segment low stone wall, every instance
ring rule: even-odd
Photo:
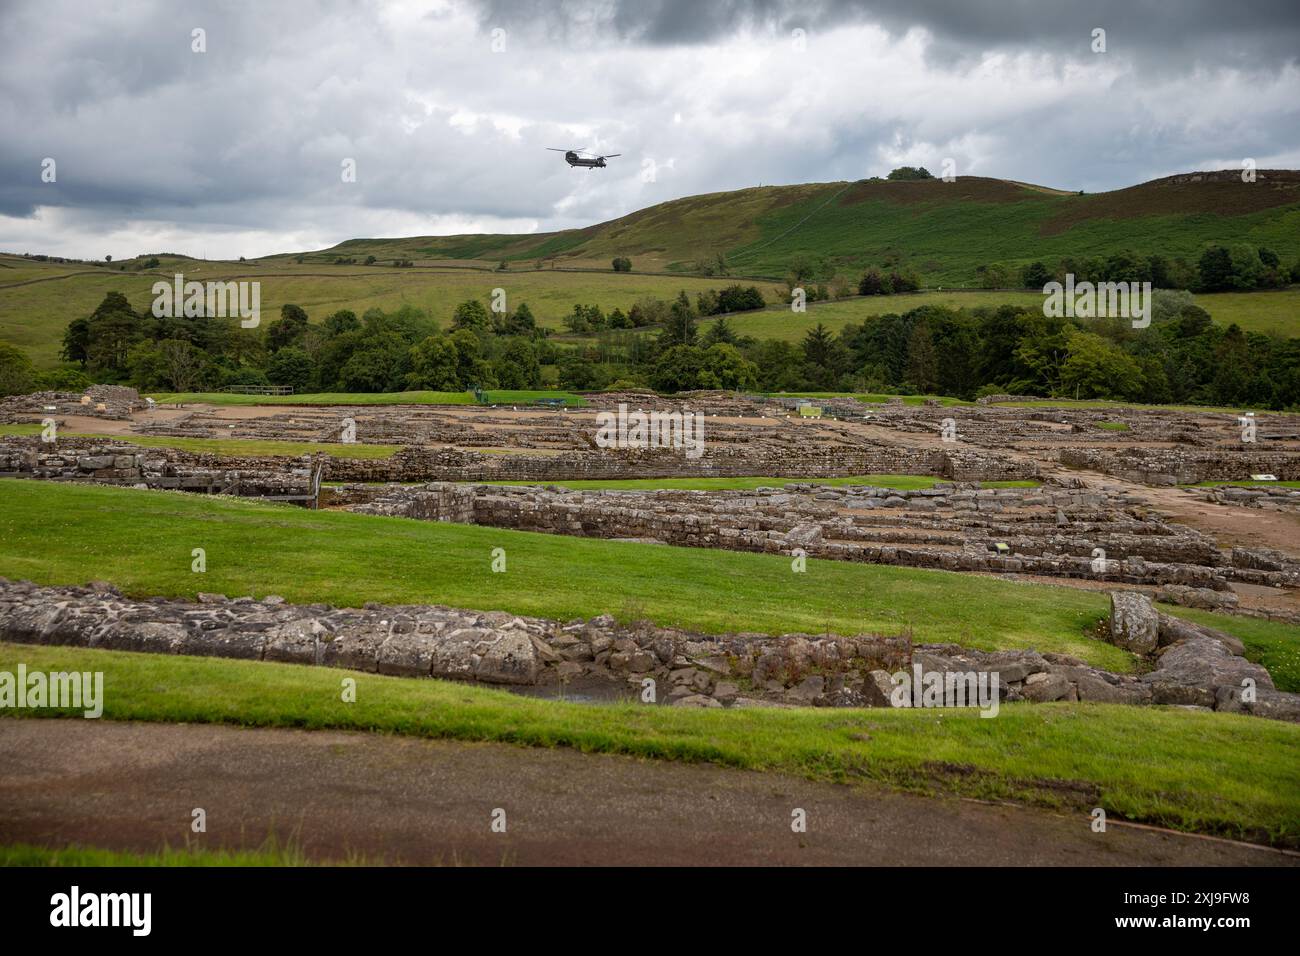
[[[267,461],[247,460],[244,467],[211,467],[180,460],[171,455],[119,442],[61,441],[46,444],[35,439],[11,439],[0,442],[0,476],[59,481],[76,481],[157,489],[257,497],[310,495],[312,491],[312,469],[309,462],[301,462],[295,469],[286,458]]]
[[[1266,670],[1239,657],[1227,635],[1159,616],[1153,647],[1166,645],[1155,670],[1140,677],[1105,672],[1069,656],[1028,651],[981,652],[953,645],[913,645],[907,637],[749,634],[704,635],[647,624],[619,625],[611,616],[568,622],[434,606],[367,605],[362,609],[289,604],[274,595],[260,600],[199,594],[199,601],[169,600],[133,601],[103,583],[84,588],[46,587],[0,579],[0,639],[12,642],[297,663],[408,677],[430,677],[519,686],[601,682],[640,697],[652,681],[655,701],[690,706],[891,706],[894,673],[998,674],[1000,701],[1076,700],[1133,704],[1172,703],[1300,721],[1300,695],[1277,693]],[[1140,642],[1147,624],[1139,604],[1115,639]],[[1246,677],[1254,681],[1259,693],[1239,694]]]

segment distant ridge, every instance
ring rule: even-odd
[[[822,258],[837,270],[850,272],[888,260],[918,272],[927,284],[973,284],[982,264],[1052,262],[1068,256],[1104,256],[1125,250],[1195,260],[1206,244],[1242,242],[1273,247],[1286,258],[1294,258],[1300,229],[1300,170],[1256,170],[1254,182],[1242,182],[1241,169],[1180,173],[1110,192],[1085,194],[1010,180],[982,177],[896,181],[879,179],[758,187],[679,198],[581,229],[525,235],[492,234],[349,240],[327,250],[295,254],[306,261],[328,263],[339,257],[386,260],[556,263],[560,266],[607,267],[614,256],[628,256],[637,270],[690,272],[722,262],[737,273],[783,276],[797,256]]]

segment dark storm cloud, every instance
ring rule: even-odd
[[[1271,70],[1296,59],[1300,46],[1300,4],[1295,0],[1247,0],[1239,4],[1216,0],[1090,0],[1006,0],[1002,3],[974,3],[970,0],[826,0],[801,3],[791,0],[608,0],[603,3],[558,3],[554,0],[480,0],[480,22],[487,27],[509,22],[521,29],[539,30],[558,42],[587,43],[606,38],[653,46],[708,43],[739,32],[789,34],[790,30],[820,31],[869,22],[899,36],[918,26],[934,37],[930,60],[961,61],[993,51],[1040,52],[1082,57],[1091,53],[1092,29],[1103,27],[1110,51],[1133,56],[1135,68],[1145,73],[1183,72],[1199,64],[1249,70]]]
[[[1249,0],[1227,3],[1217,0],[1006,0],[1000,3],[965,0],[711,0],[609,0],[599,3],[544,0],[480,0],[480,22],[488,27],[508,23],[523,29],[541,29],[555,39],[609,35],[628,42],[656,45],[703,44],[740,32],[787,32],[796,28],[817,31],[858,24],[876,24],[898,35],[918,26],[930,32],[938,42],[931,55],[958,58],[998,49],[1085,54],[1090,52],[1091,30],[1104,27],[1110,48],[1140,57],[1140,66],[1170,69],[1189,68],[1193,63],[1228,64],[1241,68],[1268,69],[1296,59],[1300,49],[1300,3],[1295,0]]]

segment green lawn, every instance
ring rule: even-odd
[[[0,668],[14,670],[20,661],[33,671],[88,670],[105,672],[105,719],[389,732],[421,737],[482,740],[722,765],[850,784],[869,781],[917,792],[1018,800],[1077,812],[1082,827],[1096,805],[1121,818],[1293,846],[1300,830],[1300,726],[1245,716],[1099,704],[1004,705],[994,719],[983,719],[973,710],[837,709],[765,709],[699,710],[635,704],[585,705],[535,699],[466,684],[346,672],[357,681],[356,703],[340,701],[338,670],[291,665],[0,643]],[[59,715],[58,710],[28,711],[17,719]]]

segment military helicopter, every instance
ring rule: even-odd
[[[622,154],[610,154],[599,156],[582,155],[588,151],[581,150],[546,148],[550,151],[563,152],[566,161],[571,167],[606,168],[606,159],[619,156]]]

